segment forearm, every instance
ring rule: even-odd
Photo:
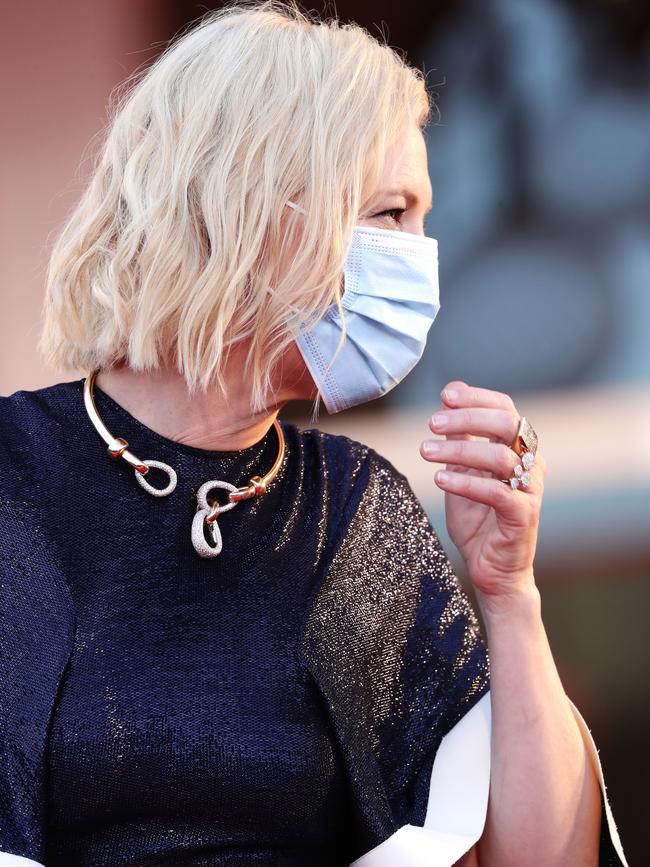
[[[601,818],[600,788],[555,665],[542,620],[540,594],[534,583],[518,596],[507,600],[488,598],[477,591],[477,599],[485,623],[489,650],[492,723],[491,736],[491,781],[486,826],[476,849],[481,867],[592,867],[597,867]]]

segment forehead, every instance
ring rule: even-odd
[[[397,190],[404,188],[425,197],[430,194],[431,186],[428,171],[428,166],[426,146],[423,134],[417,127],[413,127],[397,140],[387,151],[380,184],[382,189],[389,188]]]

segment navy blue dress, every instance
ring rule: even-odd
[[[360,442],[281,422],[287,449],[282,468],[266,494],[219,516],[224,551],[212,560],[198,557],[189,539],[198,486],[213,478],[241,485],[270,468],[278,450],[274,428],[251,447],[235,452],[212,451],[177,443],[147,428],[96,385],[95,398],[100,415],[113,435],[125,437],[138,458],[162,460],[175,468],[179,482],[171,495],[156,499],[141,488],[127,462],[110,458],[83,405],[83,378],[0,399],[0,572],[6,603],[0,641],[3,669],[0,852],[14,853],[50,867],[184,864],[188,867],[347,865],[406,822],[423,823],[431,766],[441,738],[489,688],[488,655],[473,612],[420,505],[405,479],[388,461]],[[153,469],[148,478],[160,488],[167,480]]]

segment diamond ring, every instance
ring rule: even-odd
[[[523,487],[529,487],[531,480],[530,470],[533,466],[538,445],[538,437],[535,431],[525,417],[521,417],[518,431],[511,447],[520,458],[522,462],[514,467],[514,475],[509,479],[501,479],[505,484],[509,484],[513,490]]]

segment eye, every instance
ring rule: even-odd
[[[394,208],[379,213],[373,216],[378,217],[382,217],[387,216],[395,222],[399,224],[402,216],[405,212],[406,208]]]

